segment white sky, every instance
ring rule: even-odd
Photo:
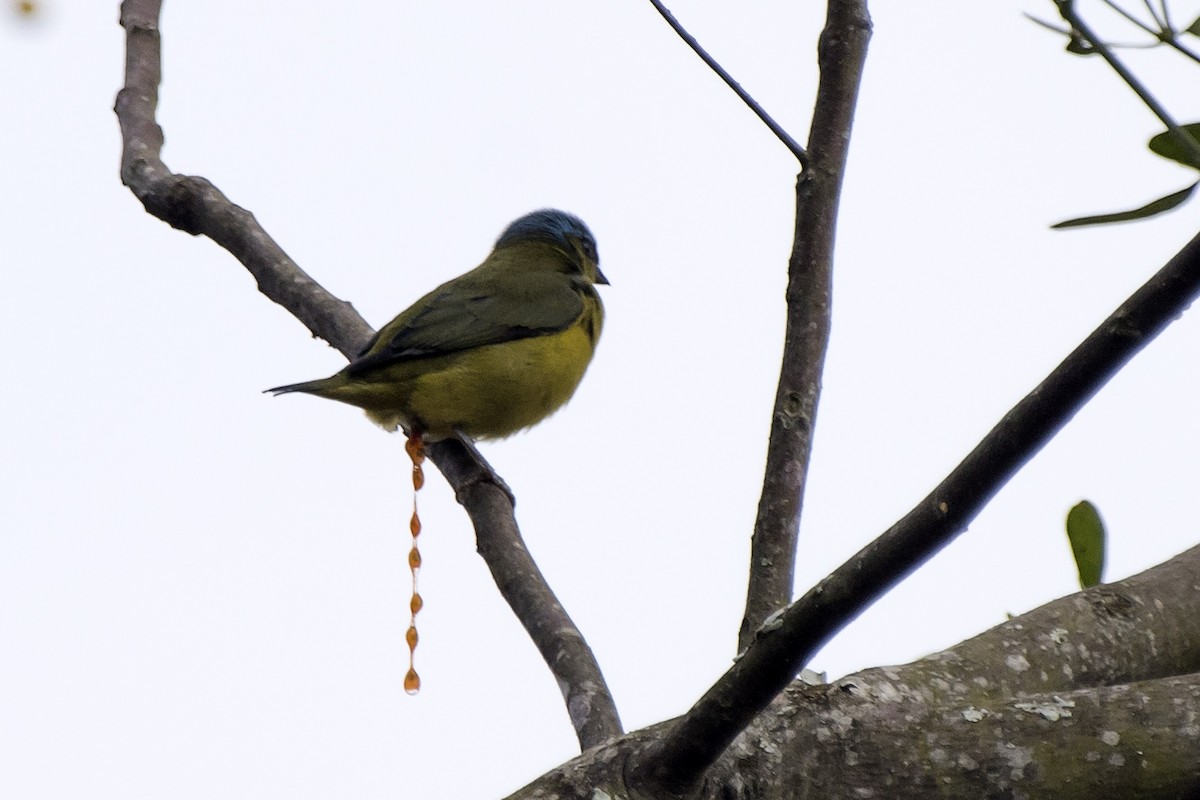
[[[122,80],[123,42],[115,3],[48,1],[34,25],[6,13],[0,32],[4,106],[2,357],[8,377],[0,422],[0,796],[7,798],[500,797],[571,755],[576,745],[553,680],[489,580],[466,517],[436,473],[423,497],[422,695],[404,695],[408,469],[400,446],[347,407],[306,397],[269,398],[263,388],[332,373],[342,359],[260,295],[231,255],[151,219],[118,180],[119,132],[110,107]],[[642,2],[313,3],[215,1],[167,4],[162,112],[169,167],[207,177],[255,214],[299,264],[378,326],[432,286],[477,264],[510,219],[547,204],[578,212],[599,237],[608,325],[591,371],[569,408],[531,432],[481,448],[519,496],[518,517],[533,553],[595,650],[630,730],[686,710],[732,657],[780,348],[796,166],[789,154]],[[1027,390],[1197,229],[1197,204],[1151,223],[1067,232],[1046,229],[1061,218],[1132,207],[1187,185],[1192,175],[1143,151],[1158,124],[1098,59],[1075,59],[1019,12],[1054,15],[1051,2],[879,4],[841,213],[833,335],[804,524],[798,590],[838,565],[922,497]],[[1074,570],[1061,529],[1067,508],[1090,497],[1111,527],[1110,580],[1141,570],[1194,544],[1198,322],[1194,311],[1149,348],[998,497],[961,540],[862,617],[814,661],[832,677],[936,650],[1074,589]],[[779,0],[734,4],[677,0],[672,10],[798,139],[805,139],[815,80],[816,13]],[[1135,65],[1184,122],[1198,118],[1189,66],[1169,55],[1136,53]]]

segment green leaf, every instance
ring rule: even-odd
[[[1198,17],[1193,23],[1186,28],[1183,32],[1189,33],[1196,36],[1200,36],[1200,17]]]
[[[1160,156],[1196,169],[1200,169],[1200,162],[1194,152],[1184,147],[1170,131],[1165,131],[1152,137],[1148,144],[1150,150]],[[1200,146],[1200,123],[1191,123],[1180,127],[1181,130],[1192,138]]]
[[[1104,567],[1106,543],[1106,534],[1103,523],[1096,508],[1091,502],[1083,500],[1069,510],[1066,520],[1067,534],[1078,570],[1080,585],[1084,589],[1100,584]]]
[[[1128,211],[1077,218],[1064,221],[1052,225],[1051,229],[1062,229],[1092,225],[1129,221],[1147,218],[1173,209],[1184,203],[1192,194],[1200,183],[1199,181],[1182,190],[1158,199],[1139,208]]]

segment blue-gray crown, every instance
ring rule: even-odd
[[[525,215],[512,222],[496,241],[496,247],[531,239],[548,241],[570,248],[570,238],[578,240],[588,255],[598,263],[598,257],[595,238],[584,222],[576,216],[560,210],[552,209],[542,209]]]

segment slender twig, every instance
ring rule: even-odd
[[[1156,24],[1161,28],[1159,29],[1165,28],[1166,24],[1164,19],[1160,18],[1158,11],[1150,0],[1143,0],[1143,3],[1154,20]]]
[[[793,249],[790,259],[784,351],[772,419],[765,474],[751,546],[751,563],[746,608],[739,634],[739,649],[744,648],[763,621],[791,601],[797,540],[830,327],[833,251],[840,193],[846,163],[853,120],[872,25],[865,0],[829,0],[826,24],[817,43],[820,77],[809,138],[809,165],[799,175]],[[673,736],[666,739],[662,758],[646,761],[645,780],[668,791],[681,791],[697,779],[724,747],[728,740],[686,743]]]
[[[1149,109],[1160,119],[1179,145],[1187,151],[1194,163],[1200,163],[1200,144],[1179,126],[1167,111],[1138,79],[1115,55],[1112,50],[1075,11],[1073,0],[1054,0],[1061,16],[1080,36],[1084,37],[1094,49],[1114,70],[1138,96]]]
[[[830,332],[833,255],[840,191],[845,170],[854,113],[870,34],[870,21],[865,2],[830,2],[828,18],[818,46],[820,77],[809,136],[809,166],[798,179],[794,239],[790,260],[784,352],[772,417],[764,479],[753,533],[746,607],[737,638],[739,651],[747,646],[755,629],[792,599],[799,525],[808,473],[825,356]]]
[[[1067,38],[1069,43],[1074,41],[1074,34],[1069,28],[1061,27],[1045,21],[1030,14],[1023,12],[1023,16],[1037,25]],[[1155,40],[1151,42],[1110,43],[1110,46],[1123,49],[1138,49],[1149,50],[1160,46],[1162,42],[1152,29],[1145,29],[1155,36]]]
[[[1132,24],[1152,36],[1157,40],[1161,38],[1161,31],[1145,23],[1126,9],[1113,0],[1102,0],[1103,3],[1116,13],[1123,17]]]
[[[1155,43],[1148,46],[1152,47],[1164,43],[1189,59],[1200,63],[1200,55],[1182,43],[1172,25],[1169,15],[1167,3],[1163,2],[1164,18],[1167,24],[1160,30],[1156,30],[1142,21],[1112,0],[1102,0],[1105,4],[1132,24],[1155,38]],[[1068,35],[1070,31],[1059,31]]]
[[[741,99],[794,155],[804,167],[807,162],[807,155],[803,147],[792,138],[743,88],[697,41],[676,19],[660,0],[649,0],[654,7],[677,34]]]
[[[1170,32],[1169,37],[1165,39],[1166,44],[1174,49],[1181,54],[1200,65],[1200,54],[1183,44],[1174,32]]]
[[[1174,34],[1174,28],[1167,0],[1160,0],[1160,5],[1162,14],[1163,26],[1164,31]]]
[[[293,263],[249,212],[233,204],[205,178],[173,174],[160,159],[164,135],[155,118],[162,63],[158,24],[162,0],[125,0],[121,7],[121,24],[126,30],[126,84],[117,96],[116,109],[123,137],[121,176],[149,213],[190,234],[207,236],[229,251],[253,274],[261,291],[297,317],[313,333],[351,357],[374,332],[349,304],[336,298]],[[431,444],[430,457],[449,481],[474,523],[479,548],[511,608],[530,634],[561,688],[581,747],[587,749],[622,732],[615,705],[590,648],[536,568],[520,536],[509,495],[495,482],[493,470],[477,455],[454,439]]]
[[[1096,329],[1046,379],[1016,405],[924,500],[873,542],[761,628],[748,650],[674,726],[661,743],[649,746],[640,756],[637,771],[653,784],[677,791],[689,786],[749,722],[769,704],[820,647],[883,594],[965,530],[968,524],[1023,464],[1038,452],[1122,366],[1184,312],[1200,293],[1200,238],[1199,234]]]

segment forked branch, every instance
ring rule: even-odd
[[[676,791],[687,788],[772,699],[790,683],[814,652],[878,598],[965,530],[969,523],[998,491],[1123,366],[1191,305],[1200,293],[1200,238],[1199,234],[1095,330],[1051,374],[1007,414],[968,455],[925,499],[873,542],[760,629],[747,651],[673,727],[662,741],[647,749],[640,757],[639,770],[652,784]]]

